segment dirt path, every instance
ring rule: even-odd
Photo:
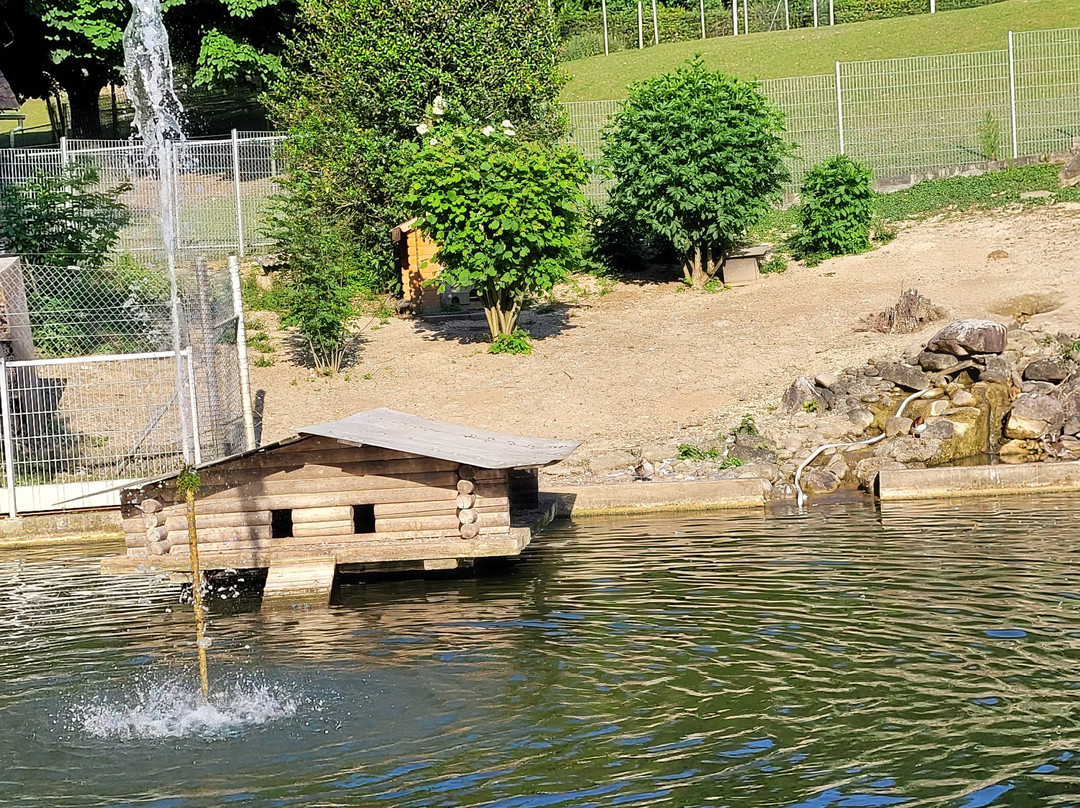
[[[278,347],[274,367],[251,369],[254,388],[265,390],[263,441],[285,436],[294,428],[381,406],[492,429],[586,441],[561,472],[604,471],[624,466],[628,455],[649,444],[694,443],[731,427],[746,413],[761,415],[771,409],[794,376],[839,369],[891,351],[900,352],[929,335],[895,336],[855,331],[862,318],[895,303],[902,288],[913,286],[949,311],[950,317],[1008,316],[1010,299],[1037,294],[1052,300],[1057,309],[1031,321],[1048,329],[1080,330],[1080,203],[1061,204],[925,222],[905,228],[891,244],[868,254],[831,260],[813,269],[794,264],[783,274],[763,277],[756,285],[711,294],[685,289],[678,283],[617,283],[609,294],[582,295],[567,287],[560,292],[561,305],[545,307],[522,320],[536,338],[532,356],[487,355],[483,321],[461,321],[436,327],[399,318],[365,333],[356,365],[337,378],[321,378],[286,361],[279,334],[271,334]],[[987,260],[995,249],[1010,253],[1007,259]]]

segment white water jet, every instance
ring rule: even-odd
[[[169,273],[172,316],[172,341],[176,364],[176,392],[182,449],[185,463],[192,463],[188,414],[184,404],[185,376],[181,354],[181,313],[176,275],[177,227],[176,163],[175,144],[184,139],[182,121],[183,107],[174,90],[174,73],[168,37],[162,16],[161,0],[131,0],[132,14],[123,36],[124,68],[127,90],[135,111],[135,125],[151,163],[157,166],[159,179],[160,230]]]

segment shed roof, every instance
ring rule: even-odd
[[[0,71],[0,110],[18,110],[20,107],[18,100],[9,83]]]
[[[332,438],[346,444],[367,445],[491,469],[544,466],[563,460],[579,446],[580,442],[555,440],[495,432],[433,420],[384,408],[380,408],[357,413],[337,421],[305,427],[297,430],[300,435],[314,435]]]

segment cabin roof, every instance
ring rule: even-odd
[[[433,420],[385,408],[380,408],[357,413],[340,420],[298,429],[298,434],[328,437],[350,445],[367,445],[491,469],[546,466],[563,460],[579,446],[580,442],[555,440],[495,432]]]
[[[9,83],[0,71],[0,111],[5,110],[18,110],[20,107],[18,100]]]

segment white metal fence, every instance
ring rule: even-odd
[[[171,167],[174,176],[173,221],[177,223],[177,244],[181,255],[224,255],[233,251],[242,256],[270,245],[265,229],[269,202],[281,167],[278,152],[285,136],[268,133],[234,131],[229,138],[181,141],[173,145]],[[161,252],[159,168],[138,141],[75,140],[64,138],[58,148],[23,149],[0,149],[0,185],[21,183],[38,173],[58,174],[67,166],[91,166],[98,171],[101,187],[130,186],[120,199],[131,212],[131,222],[122,230],[115,251],[136,254]]]
[[[879,178],[943,168],[973,166],[989,160],[1065,151],[1080,133],[1080,28],[1011,33],[1005,50],[857,62],[837,62],[834,74],[763,81],[760,89],[786,114],[787,137],[799,147],[790,164],[792,181],[787,190],[794,191],[808,169],[821,160],[842,153],[866,163]],[[600,157],[601,131],[619,109],[617,100],[567,103],[571,143],[592,160]],[[601,204],[606,196],[602,179],[595,176],[586,190],[588,199]]]
[[[178,469],[186,459],[197,463],[231,454],[252,446],[251,414],[245,391],[246,358],[244,354],[238,274],[234,262],[200,262],[177,269],[178,307],[172,308],[168,270],[151,262],[140,264],[125,261],[102,269],[86,270],[56,262],[33,265],[7,263],[0,279],[4,303],[4,332],[0,337],[0,455],[3,473],[0,482],[0,505],[6,513],[117,505],[120,487],[126,482]]]

